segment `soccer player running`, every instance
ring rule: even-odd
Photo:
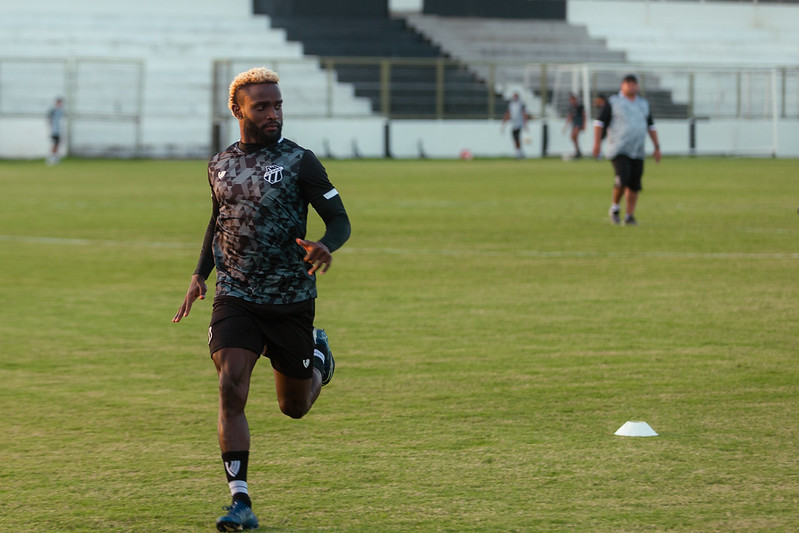
[[[229,108],[239,122],[241,139],[208,161],[208,179],[211,189],[212,209],[199,260],[185,297],[172,322],[178,322],[189,315],[196,298],[204,299],[207,291],[205,281],[215,266],[217,270],[216,290],[209,330],[209,349],[218,373],[219,387],[218,439],[233,504],[216,521],[218,531],[235,531],[259,527],[248,491],[247,477],[250,437],[245,411],[251,376],[261,354],[271,359],[279,407],[283,413],[296,420],[306,414],[334,373],[335,365],[324,330],[314,328],[316,275],[327,271],[332,261],[332,253],[350,237],[350,223],[340,196],[327,177],[325,169],[313,153],[282,137],[282,97],[276,72],[257,67],[236,76],[229,88]],[[305,239],[309,203],[325,222],[325,234],[318,242]]]
[[[659,163],[661,158],[658,137],[651,114],[649,102],[639,95],[639,86],[636,76],[629,74],[623,78],[619,93],[608,98],[597,119],[594,123],[594,137],[593,156],[599,157],[601,144],[603,139],[603,129],[607,129],[607,144],[606,157],[611,160],[615,171],[615,178],[609,215],[612,223],[617,225],[621,224],[620,211],[620,201],[624,194],[626,202],[625,225],[636,226],[637,222],[634,215],[639,193],[642,189],[641,183],[644,165],[646,133],[648,133],[654,145],[654,160]]]

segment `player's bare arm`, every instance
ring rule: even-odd
[[[194,274],[191,279],[190,285],[183,302],[172,321],[176,323],[180,321],[183,318],[188,316],[191,310],[193,304],[198,298],[202,300],[204,299],[207,291],[205,280],[200,274]]]
[[[661,159],[661,154],[657,132],[656,130],[649,129],[649,135],[654,145],[654,149],[653,156],[656,162],[659,163]]]
[[[320,242],[309,241],[297,238],[295,242],[306,251],[306,255],[303,260],[312,266],[307,274],[312,275],[318,270],[320,274],[324,274],[329,269],[332,262],[332,254],[326,245]]]
[[[599,156],[601,148],[602,132],[602,126],[596,125],[594,127],[594,143],[592,153],[595,158]]]

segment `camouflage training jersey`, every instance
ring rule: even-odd
[[[295,242],[297,238],[305,239],[308,205],[312,205],[325,222],[327,230],[321,241],[333,252],[349,237],[349,222],[338,193],[329,181],[325,169],[313,153],[286,139],[281,139],[269,146],[247,145],[235,143],[209,160],[208,179],[212,190],[213,212],[196,272],[207,278],[214,265],[217,270],[216,295],[237,297],[252,302],[266,304],[287,304],[316,298],[315,276],[306,274],[310,266],[303,261],[306,251]]]

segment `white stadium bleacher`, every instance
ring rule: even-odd
[[[0,157],[43,157],[47,150],[46,112],[56,96],[68,96],[68,144],[73,154],[161,157],[203,157],[235,135],[236,125],[225,109],[225,90],[233,74],[254,66],[266,65],[279,71],[285,99],[288,136],[300,131],[311,147],[330,144],[331,153],[346,157],[357,144],[359,152],[378,157],[389,143],[383,118],[373,113],[369,100],[356,97],[352,85],[337,82],[336,72],[323,69],[318,58],[305,56],[302,44],[286,40],[286,31],[270,27],[270,17],[253,14],[252,0],[139,0],[133,4],[102,0],[0,0]],[[675,72],[687,65],[702,65],[722,70],[742,67],[783,68],[790,72],[779,84],[782,112],[780,153],[798,154],[799,143],[784,141],[792,137],[799,111],[799,5],[726,2],[619,0],[567,0],[567,21],[437,17],[410,12],[396,13],[450,55],[506,96],[519,89],[534,114],[539,115],[540,65],[606,64],[632,70],[646,66],[674,66]],[[689,88],[684,75],[661,72],[647,79],[647,89],[662,88],[673,106],[687,108],[689,90],[715,99],[692,107],[694,114],[712,117],[715,106],[729,105],[743,92],[773,91],[775,84],[712,73]],[[423,138],[428,154],[450,154],[450,146],[437,152],[433,146],[451,138],[467,146],[458,121],[417,121],[410,127],[395,125],[393,131],[407,131],[407,140],[398,133],[390,139],[394,156],[414,157]],[[489,155],[507,155],[510,145],[496,123],[497,138],[484,138],[479,146]],[[664,136],[664,146],[683,154],[687,143],[681,122],[679,138]],[[619,73],[610,69],[595,77],[617,87]],[[550,153],[559,151],[559,136],[550,137]],[[545,113],[563,113],[558,102]],[[228,131],[217,132],[212,125],[221,123]],[[549,68],[547,84],[558,70]]]
[[[538,96],[530,90],[531,86],[537,87],[541,82],[535,73],[532,80],[526,77],[525,65],[531,63],[621,62],[625,60],[624,54],[608,50],[603,40],[590,37],[584,27],[554,20],[463,18],[416,14],[405,14],[405,18],[409,24],[439,46],[454,58],[460,60],[486,81],[490,76],[488,62],[495,63],[494,79],[496,89],[508,98],[515,92],[519,92],[530,108],[537,111],[541,106]]]
[[[605,40],[609,49],[625,53],[629,61],[635,63],[729,66],[799,66],[799,6],[787,4],[759,4],[755,2],[676,2],[672,1],[634,2],[627,0],[569,0],[567,14],[568,22],[585,26],[591,36]]]
[[[122,154],[127,146],[128,155],[188,157],[207,156],[211,151],[212,102],[225,95],[211,95],[214,89],[225,91],[229,79],[214,86],[214,61],[243,57],[252,59],[251,63],[236,63],[240,70],[263,65],[279,70],[288,114],[316,116],[331,113],[327,106],[329,98],[335,102],[334,115],[370,115],[370,102],[355,97],[351,86],[335,83],[328,92],[328,75],[316,58],[304,57],[301,44],[286,41],[284,30],[270,28],[268,16],[251,14],[249,0],[225,1],[225,10],[208,1],[171,0],[167,2],[139,1],[134,5],[85,0],[74,3],[38,0],[30,4],[16,3],[0,16],[0,84],[0,111],[18,115],[44,114],[55,97],[69,95],[68,107],[73,118],[71,146],[74,152],[90,155],[109,151],[109,131],[125,131],[113,151]]]
[[[517,90],[526,93],[525,98],[536,110],[541,104],[529,88],[541,84],[535,72],[528,70],[526,80],[524,63],[574,64],[579,63],[628,63],[632,65],[743,67],[799,66],[799,9],[795,6],[759,6],[755,4],[734,5],[727,3],[711,5],[695,2],[650,2],[623,0],[568,0],[567,21],[491,19],[444,17],[411,13],[404,16],[409,23],[455,58],[462,61],[486,80],[488,75],[487,61],[497,62],[495,77],[497,88],[507,96]]]

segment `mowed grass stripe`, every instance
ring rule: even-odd
[[[489,257],[574,258],[626,258],[639,257],[662,258],[722,259],[799,259],[799,253],[704,253],[671,251],[667,252],[597,252],[518,250],[514,251],[495,251],[440,249],[410,249],[388,248],[371,249],[347,247],[341,250],[339,254],[351,254],[370,255],[377,254],[409,256],[414,255],[469,256]],[[31,244],[44,244],[70,246],[111,247],[187,248],[196,248],[196,243],[152,242],[142,241],[109,241],[82,239],[66,239],[51,237],[31,237],[12,235],[0,235],[0,242],[11,242]]]

